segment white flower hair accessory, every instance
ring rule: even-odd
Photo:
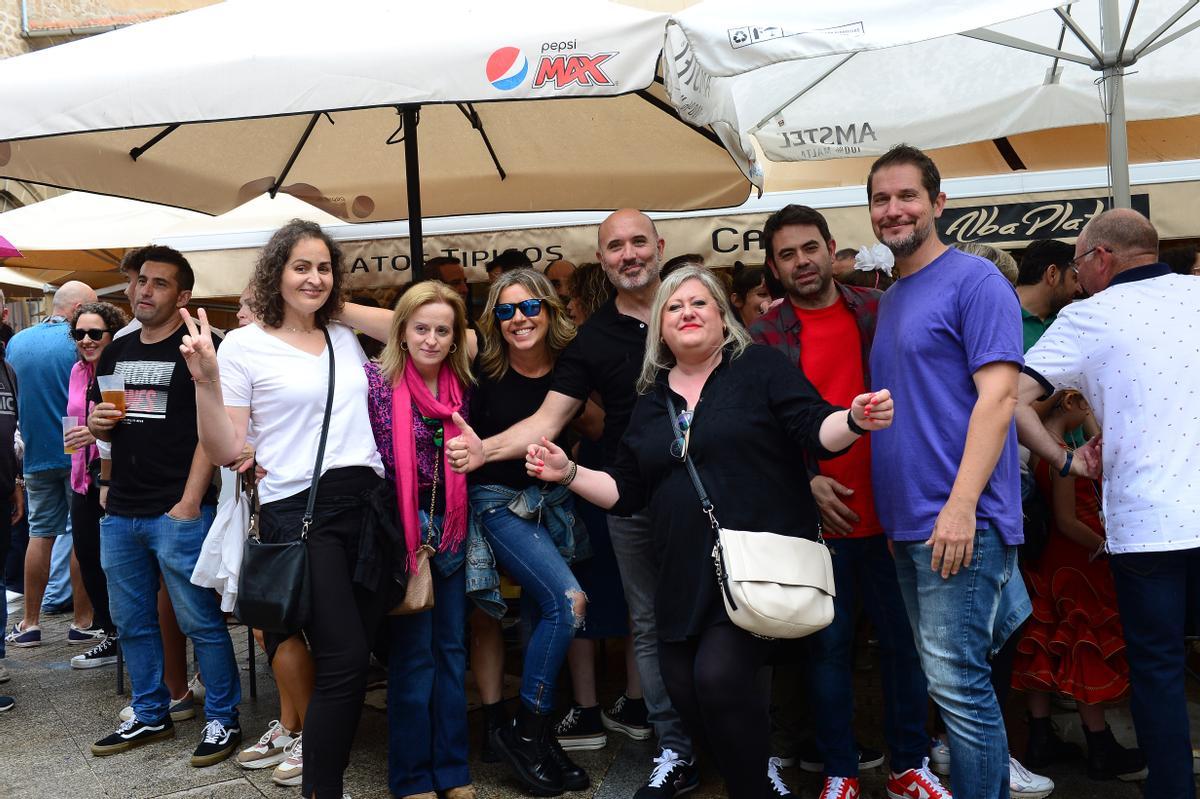
[[[854,269],[861,271],[882,271],[890,277],[895,263],[894,256],[890,249],[881,242],[871,247],[862,246],[855,257]]]

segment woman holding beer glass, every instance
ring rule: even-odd
[[[316,670],[311,697],[293,697],[305,724],[302,795],[310,799],[342,799],[344,774],[365,696],[370,644],[388,602],[387,568],[375,584],[356,580],[356,566],[364,549],[390,557],[392,549],[376,513],[384,489],[383,470],[364,408],[367,400],[366,358],[352,330],[331,320],[342,305],[343,265],[341,249],[314,223],[294,219],[274,234],[261,253],[252,278],[256,323],[229,332],[217,353],[203,308],[198,323],[182,310],[189,332],[180,346],[196,384],[199,439],[212,463],[230,463],[241,455],[250,424],[255,429],[256,459],[266,473],[259,482],[261,538],[277,544],[298,539],[310,485],[319,480],[315,514],[307,540],[312,613],[304,629]],[[279,662],[304,664],[306,657],[288,658],[288,651],[304,648],[304,639],[267,633],[264,637],[274,670]],[[329,347],[334,354],[335,380],[327,442],[320,475],[312,474],[328,395]],[[298,733],[290,745],[294,754],[302,745]],[[304,675],[294,675],[289,685],[304,685]]]
[[[107,584],[100,557],[100,519],[103,514],[100,498],[101,488],[99,452],[86,424],[90,410],[87,395],[95,375],[96,364],[105,348],[111,343],[114,333],[126,324],[125,316],[115,306],[104,302],[82,304],[75,313],[70,330],[79,358],[70,373],[67,412],[64,422],[64,449],[71,457],[71,518],[74,535],[74,548],[82,579],[93,606],[93,630],[103,630],[105,634],[93,648],[71,659],[72,668],[89,669],[115,663],[117,654],[117,633],[109,611]]]
[[[399,516],[408,551],[410,580],[416,567],[417,549],[426,544],[434,550],[427,565],[432,577],[434,608],[392,618],[388,667],[389,785],[392,795],[405,799],[436,799],[435,791],[449,799],[474,799],[469,773],[465,681],[465,622],[467,610],[465,552],[468,510],[467,477],[448,468],[443,442],[459,434],[472,380],[465,305],[458,293],[439,281],[428,281],[411,286],[396,305],[380,364],[366,367],[371,387],[369,408],[376,441],[389,477],[394,481]],[[359,324],[357,311],[355,324],[373,334],[378,331],[371,324]]]

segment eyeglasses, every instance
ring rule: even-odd
[[[530,318],[538,316],[541,312],[543,305],[543,300],[532,298],[516,303],[504,303],[495,305],[493,311],[495,318],[499,321],[506,321],[513,318],[516,310],[519,309],[526,318]]]
[[[110,331],[99,329],[86,329],[76,328],[71,331],[72,338],[76,341],[82,341],[85,336],[96,342],[102,340],[103,336]]]
[[[1106,250],[1106,248],[1102,246],[1097,246],[1088,250],[1084,253],[1071,260],[1068,264],[1070,268],[1074,269],[1078,275],[1079,266],[1081,262],[1100,250]]]
[[[690,439],[690,430],[693,417],[693,411],[686,410],[679,413],[676,420],[678,435],[672,443],[670,449],[671,456],[681,461],[686,458],[688,446]]]

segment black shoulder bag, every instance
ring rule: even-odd
[[[335,365],[333,344],[327,328],[324,332],[327,345],[329,368],[327,400],[310,490],[298,538],[284,543],[267,543],[262,541],[256,525],[244,545],[242,566],[239,575],[237,617],[251,627],[278,634],[290,635],[302,629],[309,621],[311,609],[308,556],[306,543],[313,520],[315,503],[329,428],[335,384]]]

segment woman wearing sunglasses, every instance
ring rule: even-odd
[[[724,527],[817,539],[820,530],[818,511],[809,489],[801,449],[826,458],[850,446],[861,433],[890,425],[893,405],[887,390],[856,397],[849,412],[824,402],[798,368],[775,350],[753,344],[733,314],[720,281],[705,267],[685,266],[663,280],[654,300],[649,339],[638,388],[641,393],[612,469],[597,472],[571,463],[560,447],[545,440],[528,448],[527,471],[549,482],[559,482],[591,502],[619,513],[649,506],[660,568],[655,602],[661,672],[672,702],[694,740],[706,742],[732,799],[754,799],[785,794],[777,773],[769,765],[769,681],[765,668],[772,645],[732,624],[718,591],[712,558],[713,534],[684,462],[690,457]]]
[[[71,453],[71,483],[72,489],[71,518],[74,535],[74,549],[83,582],[93,606],[93,629],[101,629],[107,634],[90,650],[71,659],[71,666],[78,669],[90,669],[115,663],[118,649],[117,633],[109,611],[107,584],[100,557],[100,519],[102,515],[99,450],[85,423],[91,409],[87,400],[88,390],[95,378],[96,363],[116,332],[127,323],[120,310],[107,302],[85,303],[77,309],[70,329],[79,357],[70,374],[66,415],[80,422],[68,430],[64,429],[64,446]]]
[[[556,696],[556,681],[577,628],[582,627],[587,600],[568,564],[588,552],[581,525],[577,525],[572,494],[564,487],[546,483],[528,475],[521,460],[486,463],[470,475],[472,520],[492,549],[497,564],[522,587],[522,600],[531,603],[536,620],[525,654],[517,720],[493,731],[488,744],[504,758],[526,791],[542,796],[587,789],[589,776],[560,749],[550,720]],[[491,287],[479,326],[481,351],[474,368],[479,384],[472,397],[472,424],[482,439],[500,432],[537,411],[550,389],[556,357],[575,336],[575,328],[548,280],[535,270],[521,269],[503,274]]]

